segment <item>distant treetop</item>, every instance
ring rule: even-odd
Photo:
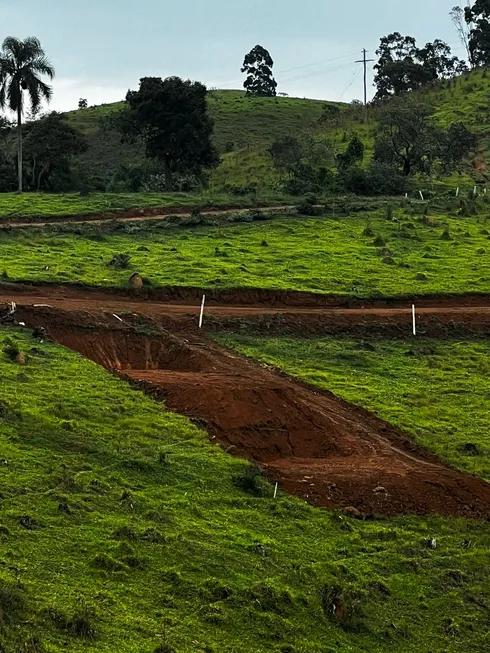
[[[244,84],[248,96],[249,95],[260,97],[272,97],[276,96],[277,83],[273,76],[272,70],[274,63],[270,54],[267,50],[260,45],[256,45],[247,55],[246,54],[241,72],[248,74]]]

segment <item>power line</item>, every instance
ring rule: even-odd
[[[353,63],[352,62],[347,64],[333,68],[329,68],[299,76],[288,78],[281,80],[281,82],[288,82],[297,81],[308,78],[336,71],[341,70],[352,67]]]
[[[274,75],[279,75],[283,73],[291,72],[296,70],[300,70],[323,63],[333,62],[352,57],[356,53],[350,53],[352,54],[342,55],[342,56],[315,62],[288,69],[277,71],[274,72]],[[295,81],[298,79],[302,79],[306,77],[318,75],[325,73],[330,71],[330,69],[324,69],[320,71],[315,71],[311,73],[307,73],[304,77],[300,76],[283,80],[281,81]],[[227,86],[242,82],[244,78],[240,78],[224,83],[220,84],[221,87]],[[332,70],[337,70],[342,68],[346,66],[341,66]]]
[[[360,71],[358,67],[355,71],[351,81],[350,81],[348,85],[340,96],[339,101],[343,101],[342,100],[344,96],[347,92],[350,89],[357,78]]]
[[[278,74],[289,72],[302,69],[309,67],[326,63],[352,57],[355,53],[349,53],[351,54],[344,55],[339,57],[327,59],[308,64],[288,69],[284,70],[278,71],[277,70]]]

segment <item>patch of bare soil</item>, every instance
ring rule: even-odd
[[[447,468],[434,456],[417,447],[409,437],[375,416],[328,393],[317,390],[217,347],[193,327],[181,338],[166,332],[141,331],[103,311],[75,311],[44,307],[24,308],[24,317],[29,326],[42,325],[55,341],[79,352],[110,370],[117,372],[158,399],[163,399],[169,408],[206,423],[211,438],[231,453],[258,461],[271,478],[278,481],[284,489],[322,507],[354,507],[363,515],[435,514],[490,519],[490,485],[480,479]]]

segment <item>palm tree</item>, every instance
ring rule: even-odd
[[[23,177],[22,122],[25,106],[24,94],[27,93],[32,113],[36,113],[40,109],[43,99],[49,102],[52,96],[52,87],[42,81],[41,76],[45,74],[51,81],[54,77],[55,71],[36,37],[30,37],[23,40],[8,36],[3,43],[0,55],[0,109],[8,108],[17,114],[18,138],[18,190],[22,193]]]

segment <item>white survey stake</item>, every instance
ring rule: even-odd
[[[207,296],[203,295],[201,306],[200,317],[199,322],[199,326],[200,330],[202,328],[204,313],[205,301],[206,297]]]

